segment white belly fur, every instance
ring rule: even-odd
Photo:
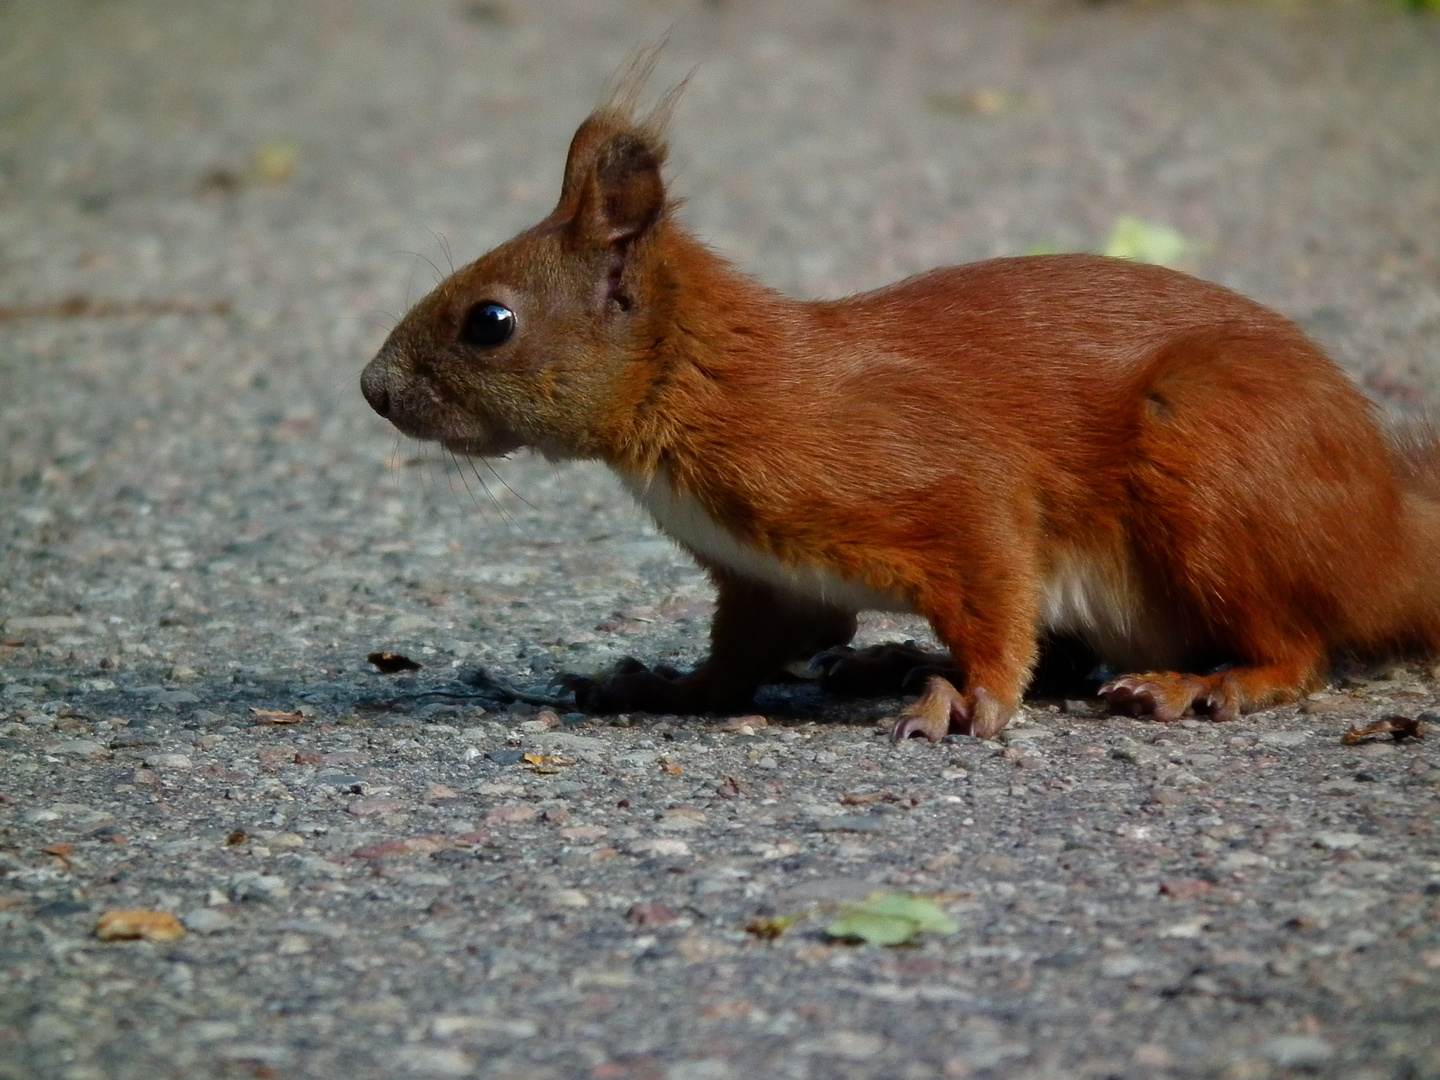
[[[913,612],[913,608],[904,597],[883,593],[817,566],[786,564],[768,553],[745,544],[712,518],[694,496],[677,493],[669,477],[662,472],[648,478],[616,470],[616,474],[642,507],[649,511],[662,531],[690,550],[751,579],[761,581],[785,591],[847,611]]]
[[[662,472],[650,478],[615,470],[619,479],[666,534],[690,550],[747,577],[803,597],[851,612],[872,611],[914,613],[914,608],[904,597],[886,594],[817,566],[788,564],[740,540],[713,519],[695,497],[677,493],[669,477]],[[1081,557],[1061,559],[1041,586],[1039,621],[1044,630],[1072,635],[1088,643],[1109,663],[1128,668],[1166,665],[1170,642],[1157,633],[1136,590],[1123,572],[1113,572]]]
[[[1120,568],[1109,568],[1080,556],[1060,559],[1042,585],[1040,601],[1040,621],[1044,630],[1076,637],[1090,645],[1108,664],[1129,670],[1169,666],[1173,643],[1160,631],[1129,575]]]

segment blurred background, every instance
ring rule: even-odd
[[[1142,724],[1055,720],[1053,768],[1018,743],[991,762],[979,747],[874,754],[867,725],[894,703],[820,701],[826,750],[779,723],[749,751],[711,724],[670,763],[670,725],[596,728],[605,764],[550,802],[550,766],[526,773],[512,738],[529,705],[481,713],[468,698],[362,711],[365,704],[485,669],[532,692],[626,654],[688,666],[705,651],[711,587],[600,466],[518,458],[486,470],[401,438],[361,400],[357,376],[396,319],[446,272],[550,212],[570,135],[632,53],[665,37],[655,92],[694,72],[674,118],[671,184],[688,225],[749,272],[799,296],[838,296],[941,264],[1035,251],[1093,250],[1167,262],[1246,292],[1296,318],[1390,411],[1440,406],[1440,13],[1426,0],[0,0],[0,873],[0,1076],[103,1078],[455,1075],[711,1078],[738,1075],[960,1077],[1418,1078],[1434,1066],[1436,843],[1427,833],[1434,744],[1340,749],[1351,696],[1255,737],[1251,724],[1150,735]],[[776,947],[735,943],[752,913],[787,915],[809,882],[863,873],[907,889],[964,887],[964,942],[897,951],[830,949],[799,928]],[[88,936],[101,905],[121,901],[236,918],[173,947],[111,946]],[[409,830],[493,829],[481,866],[379,855]],[[694,875],[659,855],[668,817],[737,793],[728,760],[746,794],[695,834]],[[1434,696],[1406,670],[1366,685],[1363,709],[1411,710]],[[365,656],[385,649],[426,666],[412,677],[378,675]],[[882,615],[863,625],[862,644],[923,630]],[[557,840],[570,805],[578,828],[616,849]],[[820,802],[865,824],[809,828]],[[466,795],[432,807],[432,779]]]

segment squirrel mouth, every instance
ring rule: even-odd
[[[463,437],[443,438],[439,440],[446,449],[458,455],[469,457],[502,457],[520,448],[523,444],[519,438],[502,433],[493,433],[483,437]]]

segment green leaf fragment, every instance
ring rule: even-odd
[[[857,940],[880,945],[898,945],[910,942],[921,932],[948,934],[958,931],[958,924],[937,904],[927,897],[876,892],[861,903],[842,909],[838,917],[825,930],[832,937]]]
[[[885,945],[897,945],[910,942],[921,930],[914,921],[894,916],[889,916],[854,910],[838,918],[825,931],[831,937],[863,941],[870,944]]]
[[[1189,245],[1181,233],[1167,226],[1149,223],[1128,215],[1118,218],[1102,253],[1109,256],[1162,265],[1171,265],[1186,251]]]

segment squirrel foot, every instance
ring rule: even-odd
[[[1188,709],[1208,714],[1215,722],[1228,722],[1239,716],[1240,694],[1232,679],[1224,671],[1207,677],[1171,672],[1158,672],[1123,676],[1101,686],[1098,692],[1112,712],[1131,716],[1149,716],[1159,722],[1172,722],[1181,718]]]
[[[756,683],[719,673],[708,662],[688,673],[682,673],[674,667],[660,664],[650,667],[627,656],[604,674],[594,677],[570,674],[561,677],[560,684],[575,694],[577,708],[587,712],[605,714],[628,712],[662,713],[682,715],[740,713],[752,708]]]
[[[562,675],[558,681],[563,688],[574,693],[577,709],[593,713],[696,711],[685,709],[687,688],[681,684],[682,675],[677,669],[664,665],[657,665],[652,669],[632,657],[625,657],[616,663],[607,674],[593,677],[571,674]]]
[[[985,739],[992,738],[1003,729],[1015,710],[1008,708],[981,686],[964,694],[942,677],[933,675],[928,678],[924,695],[905,709],[891,730],[890,739],[897,744],[913,736],[921,736],[933,743],[952,733]]]
[[[959,671],[949,653],[925,650],[908,641],[904,643],[887,643],[858,650],[848,646],[825,650],[811,661],[821,672],[819,684],[822,691],[843,696],[880,696],[894,693],[919,691],[930,676],[937,674],[960,682]]]

